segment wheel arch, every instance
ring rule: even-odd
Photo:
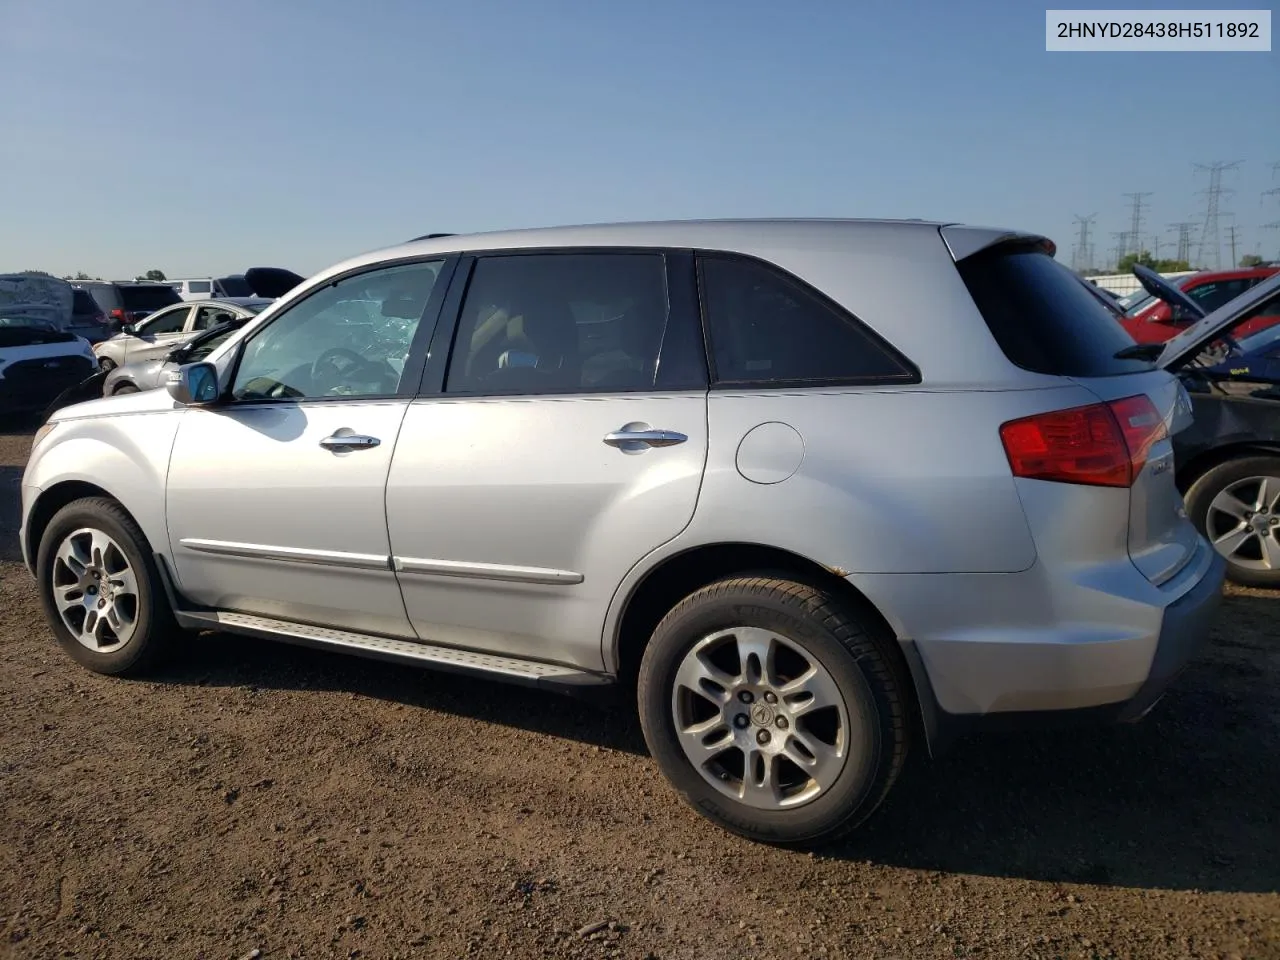
[[[1177,469],[1176,480],[1179,490],[1185,494],[1196,481],[1211,469],[1231,460],[1251,456],[1280,456],[1280,441],[1256,440],[1243,440],[1223,444],[1201,451]]]
[[[50,522],[59,510],[71,503],[81,499],[98,497],[114,501],[141,530],[143,526],[118,497],[95,483],[72,479],[56,483],[39,494],[32,505],[24,532],[26,552],[33,567],[42,537]],[[155,544],[149,544],[150,548],[155,551]]]
[[[641,658],[655,628],[666,613],[692,592],[715,581],[740,574],[768,572],[786,576],[829,591],[862,616],[868,618],[889,642],[886,653],[892,660],[912,713],[933,752],[936,739],[936,711],[931,687],[923,664],[910,644],[904,643],[888,617],[840,571],[788,550],[750,542],[727,542],[696,545],[656,561],[631,587],[621,605],[608,638],[605,661],[628,688],[635,683]]]

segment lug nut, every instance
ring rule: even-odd
[[[739,714],[734,717],[734,726],[740,729],[746,728],[749,724],[750,720],[747,714]]]
[[[105,607],[106,603],[106,601],[100,599],[97,605],[100,609]]]
[[[788,722],[786,716],[778,716],[776,719],[776,724],[779,729],[785,730],[788,726]]]
[[[753,695],[749,690],[744,690],[739,693],[739,700],[744,703],[751,703],[755,700]]]
[[[776,694],[771,691],[764,693],[764,698],[767,703],[771,704],[775,704],[778,698],[777,698]]]
[[[769,731],[762,729],[757,733],[757,742],[762,745],[767,744],[771,739]]]

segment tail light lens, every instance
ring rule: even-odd
[[[1152,446],[1167,436],[1166,425],[1148,396],[1139,395],[1114,401],[1049,412],[1005,423],[1000,428],[1001,438],[1014,475],[1018,477],[1081,484],[1122,487],[1130,487],[1145,464]]]

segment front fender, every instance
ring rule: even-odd
[[[165,487],[168,465],[182,410],[62,421],[32,450],[22,484],[34,496],[24,497],[22,525],[25,537],[32,537],[31,517],[59,488],[68,483],[91,484],[114,498],[134,517],[155,552],[167,555],[168,545],[165,512]],[[34,541],[29,544],[33,558],[38,546]]]

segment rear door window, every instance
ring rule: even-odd
[[[184,330],[186,321],[190,314],[190,308],[181,308],[153,315],[142,322],[137,329],[139,336],[150,336],[180,332]]]
[[[1135,342],[1107,309],[1083,285],[1077,276],[1042,250],[997,245],[959,261],[959,273],[998,345],[1011,362],[1027,371],[1056,376],[1095,377],[1125,374],[1152,369],[1150,361],[1115,358],[1117,353]]]

